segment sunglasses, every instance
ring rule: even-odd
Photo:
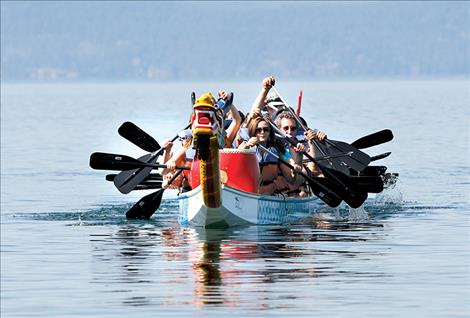
[[[289,131],[287,130],[293,131],[297,130],[297,127],[293,126],[285,126],[281,128],[285,131]]]
[[[258,133],[265,132],[269,132],[269,127],[263,127],[261,128],[256,128],[255,132]]]

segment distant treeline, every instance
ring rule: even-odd
[[[1,80],[162,80],[258,79],[270,73],[285,78],[391,77],[450,76],[468,76],[470,72],[470,37],[469,2],[343,2],[336,3],[316,2],[76,2],[17,2],[1,1]]]

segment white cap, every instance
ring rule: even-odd
[[[267,102],[276,101],[280,101],[280,98],[275,91],[269,91],[269,93],[267,95],[266,100]]]
[[[272,101],[267,103],[267,106],[275,110],[279,110],[277,109],[280,108],[286,105],[283,105],[285,104],[279,101]]]

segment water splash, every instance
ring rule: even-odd
[[[361,223],[365,222],[369,220],[369,215],[367,211],[365,210],[364,206],[360,206],[362,207],[356,208],[349,207],[349,208],[347,219],[349,220],[349,222],[357,223]]]
[[[395,175],[391,175],[385,182],[384,187],[385,187],[384,191],[378,194],[375,199],[375,205],[399,205],[403,203],[403,195],[400,189],[401,180]]]
[[[77,226],[83,226],[84,224],[84,223],[81,218],[82,214],[81,215],[81,211],[79,211],[78,219],[78,223]]]

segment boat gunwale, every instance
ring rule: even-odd
[[[312,201],[320,200],[317,196],[303,197],[305,198],[282,196],[278,196],[264,195],[248,192],[231,187],[225,184],[222,184],[222,189],[233,193],[254,199],[265,201],[285,202],[292,203],[306,203]],[[174,199],[179,200],[187,199],[196,195],[201,191],[201,185],[192,190],[179,195]]]

